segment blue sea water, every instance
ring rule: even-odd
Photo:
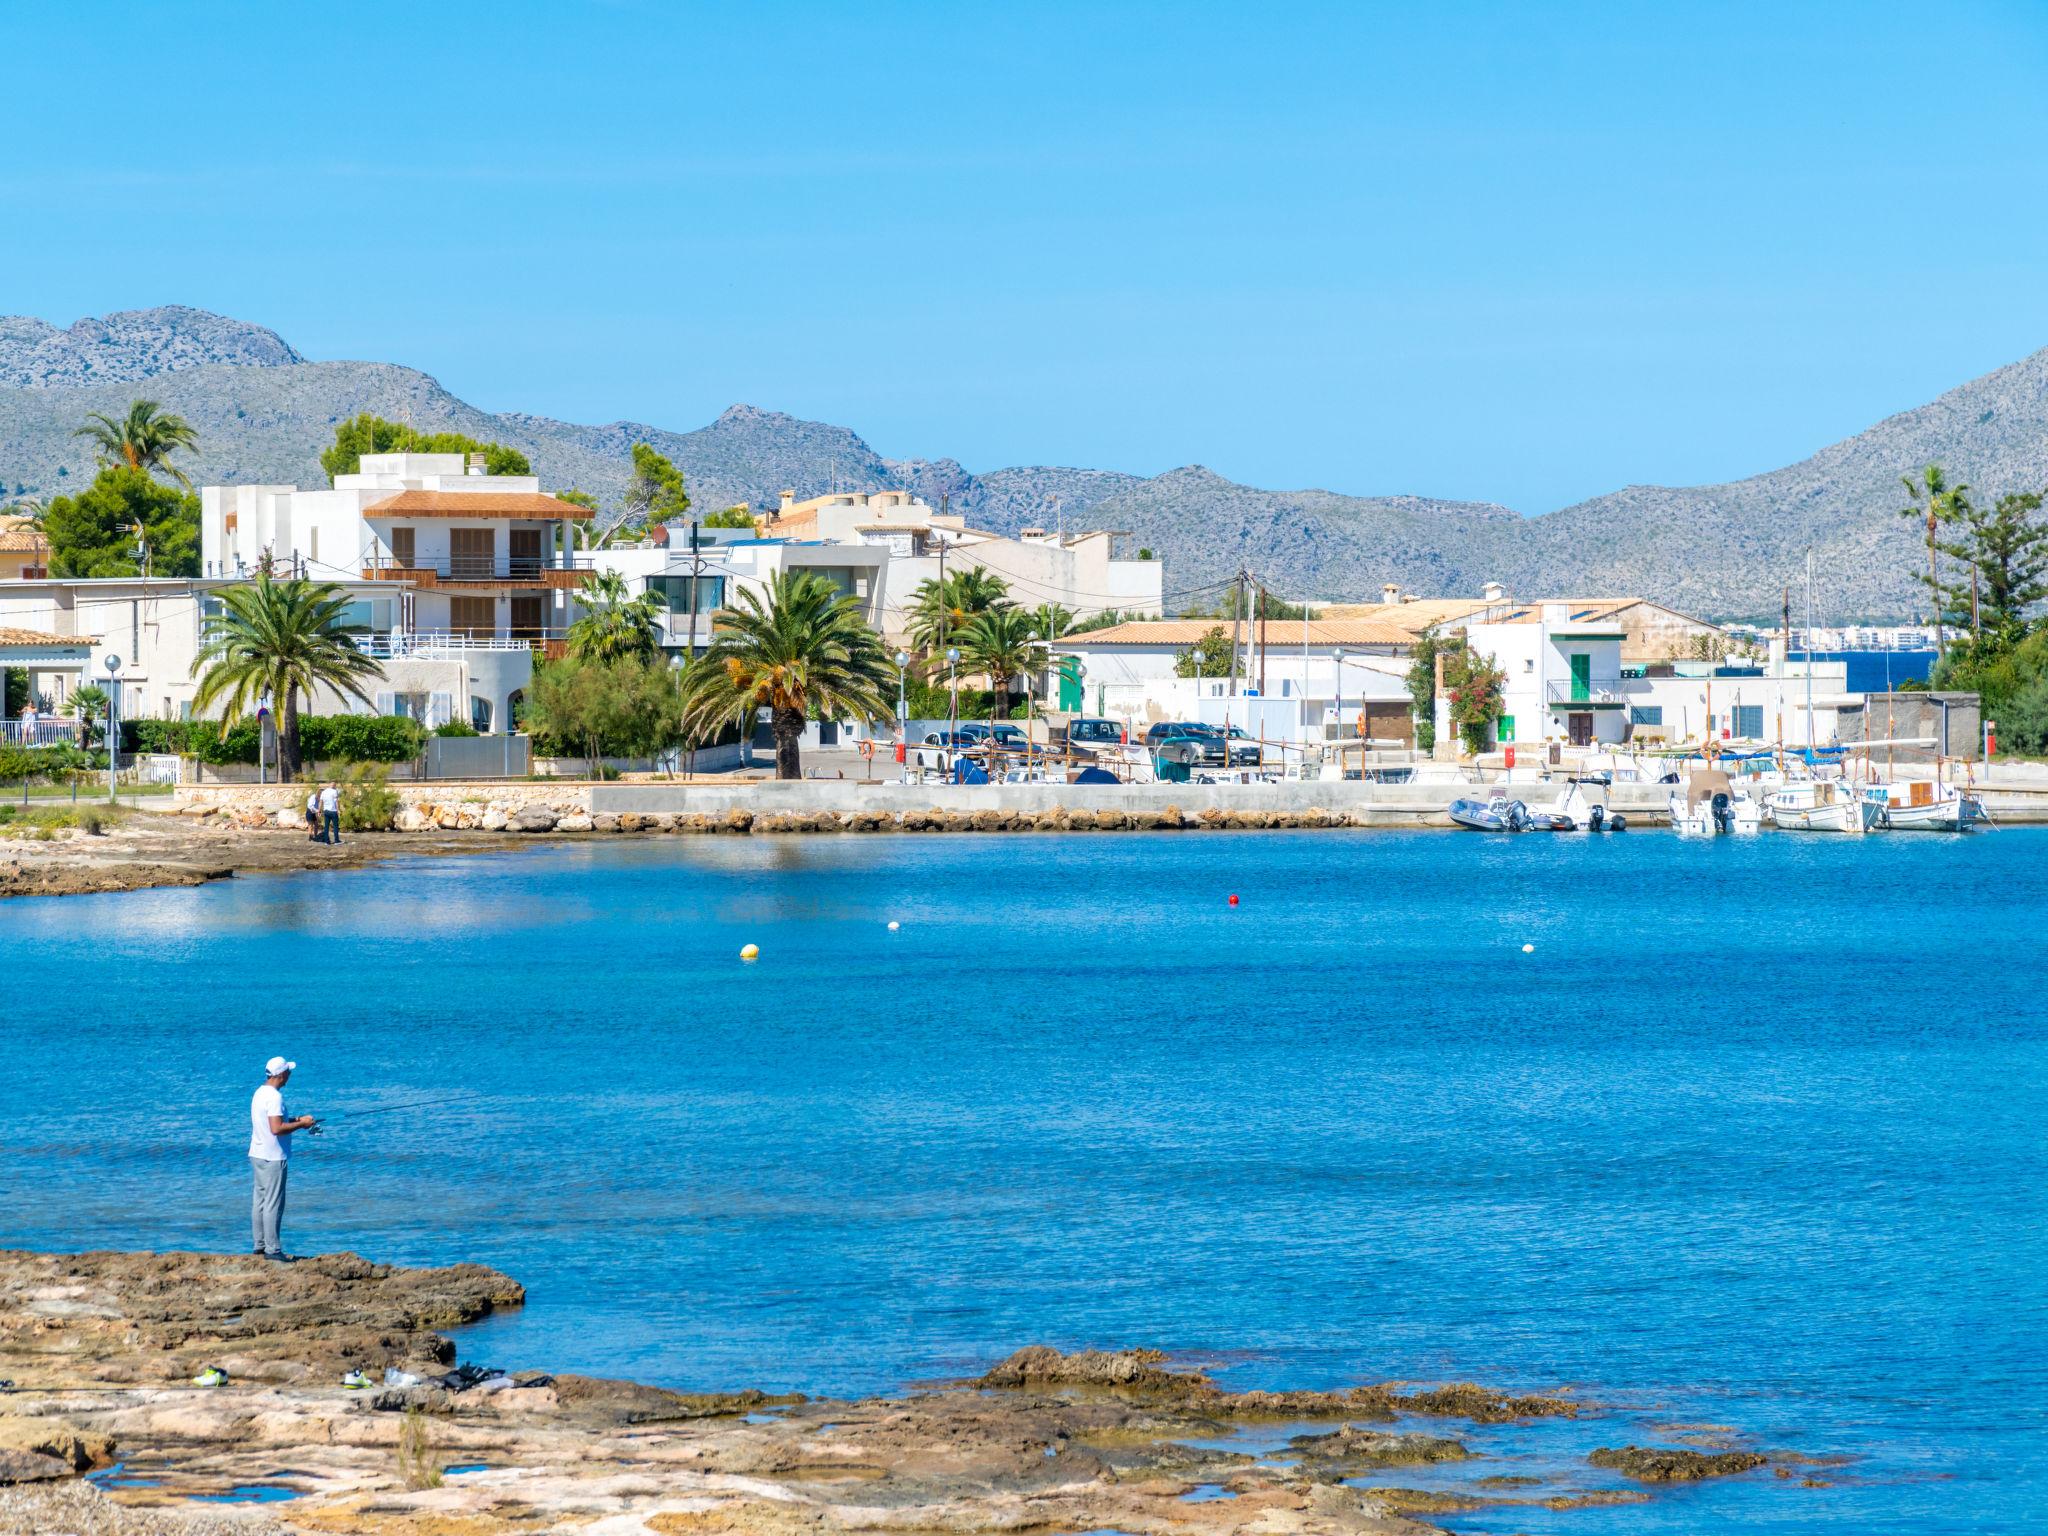
[[[527,1282],[529,1306],[468,1333],[464,1358],[704,1386],[859,1392],[974,1371],[1022,1343],[1163,1346],[1205,1361],[1230,1385],[1335,1385],[1396,1377],[1560,1386],[1624,1407],[1623,1421],[1471,1434],[1506,1455],[1576,1461],[1594,1443],[1674,1443],[1671,1423],[1724,1423],[1761,1447],[1854,1457],[1817,1490],[1759,1477],[1679,1491],[1647,1508],[1477,1514],[1467,1531],[1873,1530],[1967,1532],[2042,1529],[2048,1384],[2048,1032],[2038,948],[2048,900],[2048,832],[1686,841],[1653,831],[1598,838],[1401,833],[698,839],[577,845],[156,892],[0,903],[0,1244],[43,1248],[247,1246],[246,1103],[267,1055],[297,1058],[290,1105],[316,1112],[457,1095],[454,1104],[341,1120],[295,1150],[287,1240],[302,1252],[348,1247],[394,1262],[485,1261]]]

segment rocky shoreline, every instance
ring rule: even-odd
[[[1141,1536],[1245,1530],[1312,1535],[1433,1532],[1419,1514],[1523,1506],[1553,1510],[1651,1502],[1674,1482],[1765,1477],[1775,1489],[1821,1481],[1807,1460],[1737,1445],[1719,1432],[1708,1445],[1601,1445],[1574,1465],[1530,1477],[1489,1449],[1522,1426],[1564,1420],[1599,1424],[1604,1410],[1568,1392],[1509,1394],[1477,1386],[1360,1385],[1330,1391],[1236,1392],[1151,1350],[1078,1353],[1027,1347],[972,1380],[875,1399],[831,1400],[738,1391],[703,1395],[561,1373],[455,1371],[451,1329],[525,1300],[516,1280],[478,1265],[408,1271],[337,1253],[279,1267],[239,1255],[0,1252],[0,1533],[367,1533],[371,1536],[487,1536],[576,1531],[586,1536],[1111,1531]],[[212,1367],[226,1373],[222,1386],[193,1384]],[[364,1372],[368,1387],[341,1386],[345,1372]]]

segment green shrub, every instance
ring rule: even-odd
[[[442,738],[469,738],[478,737],[481,733],[466,721],[451,720],[434,728],[432,735]]]
[[[0,746],[0,782],[44,781],[56,782],[74,773],[104,766],[104,754],[87,752],[66,743],[46,747],[30,748]]]
[[[302,760],[308,763],[333,761],[390,763],[411,760],[424,751],[426,732],[418,721],[396,716],[343,715],[302,717],[299,722]],[[259,727],[253,719],[243,719],[223,734],[219,720],[139,720],[123,736],[136,752],[190,755],[210,764],[254,764],[258,761]]]
[[[340,783],[339,819],[343,828],[349,832],[386,831],[393,829],[401,803],[399,795],[390,787],[387,768],[379,764],[356,763],[343,770]]]

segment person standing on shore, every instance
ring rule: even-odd
[[[339,804],[338,787],[330,781],[320,792],[319,800],[325,840],[329,844],[338,845],[340,841]]]
[[[316,787],[309,790],[305,810],[306,821],[309,828],[309,841],[324,841],[323,817],[321,812],[319,789]]]
[[[297,1063],[275,1055],[265,1064],[266,1080],[253,1094],[250,1107],[251,1133],[249,1155],[253,1172],[252,1231],[255,1253],[272,1262],[293,1263],[281,1248],[281,1231],[285,1205],[290,1135],[299,1130],[312,1128],[317,1122],[311,1115],[287,1116],[281,1093]]]

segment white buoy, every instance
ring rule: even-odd
[[[753,961],[757,959],[759,954],[758,946],[752,943],[748,943],[741,948],[740,957],[743,961]]]
[[[1522,953],[1533,953],[1535,946],[1531,943],[1525,943],[1522,947]]]
[[[900,923],[895,920],[891,920],[887,926],[889,931],[893,932],[898,931],[900,927]]]

